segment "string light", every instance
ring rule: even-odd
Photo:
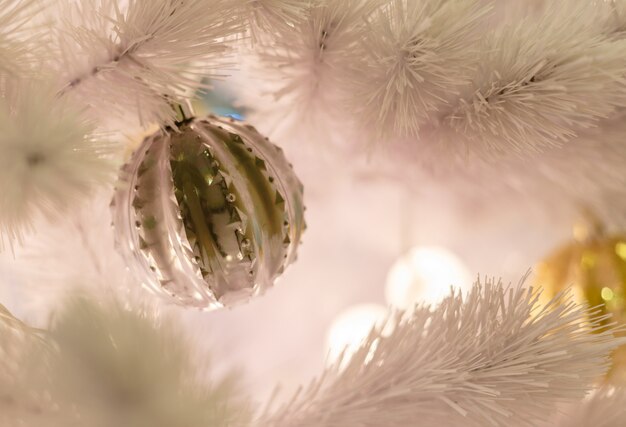
[[[341,313],[335,320],[329,330],[327,337],[327,351],[329,364],[338,359],[343,351],[347,358],[356,351],[374,327],[382,327],[387,315],[387,310],[384,306],[376,304],[363,304],[354,306]]]
[[[416,247],[411,250],[394,264],[388,273],[385,294],[388,303],[397,309],[408,309],[420,302],[434,304],[440,302],[442,298],[449,294],[451,287],[465,291],[470,289],[472,284],[472,277],[463,262],[455,255],[446,249],[438,247]]]

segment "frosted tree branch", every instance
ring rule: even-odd
[[[137,427],[169,427],[176,425],[195,427],[218,426],[245,426],[247,418],[247,407],[244,400],[236,396],[236,388],[232,378],[207,384],[198,379],[204,366],[200,365],[191,345],[177,329],[172,320],[158,319],[154,312],[137,308],[132,311],[115,302],[105,301],[97,303],[92,300],[81,298],[68,301],[57,314],[45,335],[40,338],[8,313],[0,310],[0,394],[0,423],[4,426],[70,427],[74,426],[103,427],[118,425]]]
[[[94,136],[95,125],[70,101],[57,99],[52,85],[42,82],[11,79],[0,99],[0,210],[0,247],[22,241],[25,234],[32,230],[35,220],[39,218],[54,218],[88,194],[96,187],[111,181],[115,168],[111,157],[115,145]]]
[[[362,63],[355,64],[349,104],[355,111],[359,122],[367,125],[368,131],[379,139],[408,136],[417,137],[421,128],[433,121],[436,112],[444,108],[448,101],[458,96],[462,87],[468,84],[478,65],[479,39],[485,35],[478,30],[489,10],[485,3],[477,0],[462,0],[447,2],[432,0],[417,2],[402,0],[391,0],[371,15],[358,50]]]
[[[264,416],[258,425],[282,427],[389,426],[412,426],[417,420],[424,425],[473,426],[506,426],[515,421],[515,425],[534,426],[554,412],[556,403],[577,401],[607,369],[608,355],[621,342],[613,337],[613,333],[600,325],[605,321],[594,309],[578,306],[559,297],[543,308],[538,306],[538,294],[531,289],[511,288],[488,281],[483,284],[478,283],[465,299],[458,295],[449,296],[438,308],[420,307],[408,318],[400,314],[391,317],[384,329],[393,328],[389,335],[374,330],[360,350],[349,359],[332,366],[323,375],[276,412]]]
[[[255,43],[268,38],[280,28],[284,31],[300,19],[310,7],[311,0],[242,0],[240,13],[243,19],[247,21],[252,41]]]
[[[352,80],[351,71],[360,64],[360,53],[357,49],[366,32],[366,17],[382,4],[380,0],[348,0],[339,2],[325,1],[309,1],[307,7],[287,25],[279,26],[273,31],[261,38],[254,44],[253,55],[254,61],[251,67],[252,80],[259,82],[260,90],[250,91],[260,96],[260,100],[250,100],[253,104],[268,103],[274,107],[263,120],[275,122],[279,132],[292,132],[297,128],[301,133],[312,135],[317,140],[332,140],[343,133],[341,129],[347,119],[345,98],[347,94],[346,82]],[[245,93],[244,101],[251,95]]]
[[[173,112],[170,104],[179,102],[200,86],[201,78],[226,66],[225,57],[229,51],[228,41],[245,30],[242,22],[236,18],[236,5],[231,0],[189,0],[182,2],[167,0],[130,0],[125,8],[120,0],[89,0],[69,5],[62,19],[64,24],[58,35],[60,58],[58,66],[64,84],[61,93],[70,93],[90,102],[97,111],[101,109],[112,110],[122,116],[130,111],[137,114],[142,124],[159,123],[173,124]]]
[[[542,162],[543,152],[551,159],[560,149],[568,150],[567,158],[582,164],[584,157],[572,157],[579,138],[587,140],[586,150],[602,151],[610,144],[587,138],[595,128],[618,118],[626,102],[623,67],[625,43],[626,7],[623,1],[592,2],[581,0],[558,2],[535,1],[523,7],[515,2],[505,2],[499,9],[518,9],[529,15],[513,21],[491,13],[487,2],[465,0],[412,2],[404,0],[378,0],[362,8],[366,2],[342,2],[320,1],[290,27],[275,32],[271,42],[255,45],[256,57],[261,66],[254,70],[255,76],[262,75],[263,87],[271,96],[256,99],[247,93],[242,96],[260,110],[258,116],[265,120],[272,117],[286,129],[292,122],[311,130],[318,140],[336,140],[375,141],[381,144],[395,143],[396,158],[409,170],[416,165],[444,174],[497,164],[499,177],[513,187],[520,176],[509,177],[509,170],[520,157],[544,171],[551,170],[551,161]],[[568,181],[568,172],[554,169],[552,176]],[[601,192],[603,182],[592,187],[591,199]],[[620,149],[613,143],[611,151]],[[575,198],[585,197],[580,191]]]
[[[617,388],[606,385],[593,392],[581,404],[573,405],[562,418],[557,427],[585,427],[589,426],[600,427],[619,427],[623,425],[626,418],[626,389],[622,388]]]
[[[0,0],[0,75],[10,75],[15,77],[30,71],[31,64],[41,53],[44,47],[42,28],[35,25],[37,15],[43,10],[45,2],[41,0]]]
[[[596,126],[600,120],[610,117],[626,104],[626,94],[623,75],[623,61],[626,44],[621,40],[613,40],[598,32],[597,21],[608,22],[607,11],[591,2],[574,2],[567,9],[552,2],[540,16],[532,16],[501,28],[485,39],[481,51],[479,68],[469,93],[461,97],[453,110],[442,114],[440,120],[442,126],[453,131],[450,137],[456,140],[445,145],[452,148],[461,139],[474,155],[481,157],[503,153],[525,153],[568,142],[584,130]]]

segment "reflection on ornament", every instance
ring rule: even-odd
[[[251,126],[241,122],[210,116],[206,119],[185,119],[178,130],[166,129],[146,138],[123,169],[114,199],[114,221],[118,246],[144,284],[158,294],[166,295],[182,305],[207,309],[229,306],[264,292],[296,257],[296,249],[305,226],[303,218],[302,187],[279,147],[272,144]]]
[[[464,292],[471,289],[472,278],[469,272],[459,258],[446,249],[435,247],[417,247],[395,262],[388,274],[385,292],[386,298],[389,304],[400,309],[412,309],[416,303],[422,302],[432,304],[438,303],[450,293],[451,286]]]
[[[203,79],[203,84],[211,86],[211,91],[202,90],[197,94],[205,109],[219,116],[231,117],[237,120],[244,120],[247,112],[245,107],[237,104],[237,96],[233,86],[237,84],[237,81],[232,82],[232,76],[228,81]]]
[[[591,306],[600,306],[605,313],[610,313],[614,316],[606,322],[615,322],[626,326],[626,236],[607,236],[599,225],[591,226],[577,226],[574,231],[575,240],[557,250],[538,265],[536,269],[536,285],[544,290],[542,296],[546,301],[570,286],[576,301],[580,303],[586,302]],[[626,345],[616,350],[613,356],[613,366],[607,377],[612,382],[626,385]]]
[[[387,310],[384,306],[375,304],[364,304],[352,307],[340,314],[334,321],[327,335],[327,345],[328,361],[332,363],[335,361],[343,354],[346,359],[350,357],[360,346],[367,337],[374,327],[383,327],[387,316]]]

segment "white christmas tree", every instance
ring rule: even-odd
[[[460,426],[622,425],[624,416],[624,390],[598,383],[609,368],[611,352],[625,342],[615,334],[623,331],[597,308],[573,303],[567,293],[540,304],[541,290],[479,279],[467,295],[453,292],[437,306],[419,305],[404,312],[391,311],[352,355],[346,352],[305,389],[262,405],[232,378],[207,380],[208,358],[186,328],[184,308],[173,308],[143,289],[148,280],[133,273],[137,258],[148,262],[144,273],[158,278],[157,292],[178,298],[183,291],[203,304],[203,295],[191,292],[171,270],[192,276],[215,306],[229,306],[224,289],[253,297],[293,260],[303,226],[300,183],[283,164],[282,149],[269,143],[251,126],[214,118],[191,118],[186,108],[198,98],[217,91],[218,80],[236,74],[238,105],[247,108],[249,121],[294,152],[326,151],[340,157],[341,172],[318,166],[317,174],[327,178],[319,188],[331,188],[340,173],[352,173],[367,154],[375,176],[411,189],[427,177],[464,199],[501,191],[518,194],[546,211],[558,202],[554,215],[565,218],[582,205],[591,207],[604,222],[623,227],[626,149],[623,110],[626,105],[626,1],[562,0],[558,2],[451,0],[0,0],[0,250],[0,295],[14,295],[15,301],[0,305],[0,421],[3,426],[373,426],[441,425]],[[109,201],[127,183],[116,175],[140,146],[136,186],[128,188],[128,218],[138,218],[130,255],[121,256],[114,243]],[[237,268],[244,265],[255,290],[249,292]],[[153,146],[138,145],[138,137],[147,135]]]

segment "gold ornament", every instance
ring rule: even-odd
[[[574,230],[574,241],[558,249],[536,267],[536,284],[543,289],[542,297],[553,298],[557,294],[571,286],[573,296],[578,303],[586,303],[593,307],[597,306],[606,314],[612,314],[612,318],[608,319],[606,323],[616,322],[620,325],[626,325],[626,235],[607,235],[602,226],[595,221],[587,221],[587,223],[576,226]],[[626,384],[626,345],[617,349],[613,355],[613,364],[607,376],[607,381],[618,384]],[[626,331],[621,335],[626,336]]]

